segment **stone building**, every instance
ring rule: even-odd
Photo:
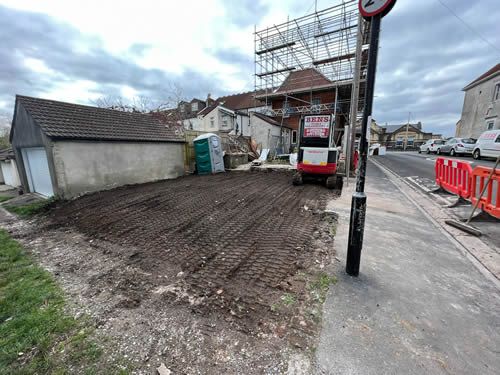
[[[461,90],[465,92],[462,114],[460,121],[457,125],[456,134],[458,137],[469,138],[478,138],[486,130],[500,129],[500,63],[499,63],[466,86]]]

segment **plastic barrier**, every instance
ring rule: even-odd
[[[500,218],[500,170],[495,170],[494,174],[493,174],[486,191],[481,198],[477,208],[479,208],[493,216]],[[479,196],[484,187],[486,181],[492,170],[492,168],[477,166],[472,173],[472,182],[471,180],[472,193],[471,200],[473,204],[476,204]],[[496,185],[496,199],[494,199],[493,193],[495,183]]]
[[[465,199],[471,198],[472,186],[472,169],[469,163],[464,162],[457,160],[441,158],[437,158],[435,167],[436,175],[436,181],[437,185]]]

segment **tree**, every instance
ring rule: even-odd
[[[8,148],[12,146],[11,145],[9,141],[10,130],[11,126],[11,116],[6,112],[0,112],[0,149]]]

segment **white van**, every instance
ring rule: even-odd
[[[500,130],[490,130],[483,133],[477,141],[474,147],[473,158],[477,160],[483,157],[496,157],[500,156]]]

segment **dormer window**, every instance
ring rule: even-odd
[[[195,102],[191,104],[191,110],[194,111],[198,111],[198,102]]]
[[[183,112],[181,113],[185,112],[185,105],[184,104],[180,104],[180,108],[179,106],[180,110],[180,112]]]

